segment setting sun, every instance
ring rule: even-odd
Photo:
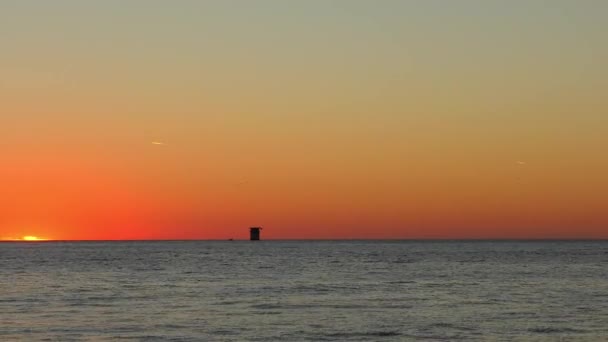
[[[21,240],[26,241],[44,241],[45,239],[37,237],[38,236],[23,236]]]

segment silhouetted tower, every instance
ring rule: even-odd
[[[251,227],[250,230],[250,239],[251,241],[255,241],[260,240],[260,232],[262,228],[260,227]]]

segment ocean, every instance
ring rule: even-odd
[[[211,241],[171,242],[68,242],[0,243],[0,341],[88,341],[119,340],[152,341],[403,341],[418,340],[441,341],[459,340],[506,341],[608,341],[608,241]]]

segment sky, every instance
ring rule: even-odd
[[[0,0],[0,240],[33,236],[50,239],[247,239],[249,226],[264,226],[263,239],[563,238],[608,238],[608,10],[607,0],[498,1],[486,0],[439,1],[275,0],[239,1],[141,0],[67,1]]]

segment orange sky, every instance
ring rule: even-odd
[[[152,1],[86,3],[62,0],[50,4],[13,1],[0,3],[0,134],[0,239],[34,236],[51,239],[210,239],[247,238],[249,225],[264,225],[263,238],[608,238],[608,83],[605,2],[556,0],[551,8],[523,1],[510,3],[466,1],[446,6],[430,2],[386,1],[381,7],[367,1],[308,1],[288,6],[283,1],[239,2],[186,2],[178,4]]]

